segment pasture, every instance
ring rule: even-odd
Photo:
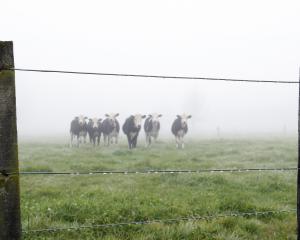
[[[51,227],[63,227],[83,225],[162,219],[235,212],[246,212],[291,209],[296,208],[296,171],[284,172],[258,172],[171,174],[86,175],[62,176],[21,175],[21,201],[23,230],[41,229]],[[137,149],[128,150],[125,140],[117,146],[95,148],[90,145],[86,145],[79,148],[69,148],[67,141],[47,141],[33,140],[19,141],[20,171],[75,171],[116,170],[187,169],[237,168],[264,168],[297,167],[297,138],[251,138],[215,140],[217,139],[187,140],[185,149],[177,150],[172,140],[161,140],[149,149],[144,148],[144,139],[142,135]],[[138,225],[65,231],[48,233],[24,233],[24,239],[102,239],[108,240],[125,239],[141,239],[145,240],[166,239],[296,239],[296,217],[294,212],[265,216],[243,217],[230,217],[199,221],[189,221],[171,224],[156,223],[142,226]]]

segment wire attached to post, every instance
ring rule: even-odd
[[[194,80],[198,80],[219,81],[242,82],[263,83],[271,83],[292,84],[299,84],[299,82],[298,81],[294,81],[272,80],[263,80],[245,79],[223,78],[204,77],[188,76],[181,76],[161,75],[139,74],[116,73],[91,72],[76,71],[56,70],[36,69],[14,68],[7,68],[6,70],[18,71],[29,72],[52,73],[69,74],[91,75],[105,76],[120,77],[124,77],[145,78],[150,78],[169,79],[173,79]]]
[[[156,219],[140,221],[125,222],[115,223],[102,224],[92,225],[83,225],[67,227],[55,227],[40,229],[24,230],[23,233],[25,234],[36,233],[34,234],[43,233],[53,233],[63,231],[79,230],[88,229],[105,228],[118,227],[134,225],[147,225],[156,223],[167,224],[178,223],[184,221],[194,221],[207,220],[207,221],[220,218],[231,217],[239,217],[264,216],[268,215],[286,213],[295,212],[297,209],[289,209],[285,210],[281,210],[267,211],[262,212],[258,211],[252,212],[233,212],[229,213],[201,216],[197,215],[185,217],[181,217],[170,219]]]

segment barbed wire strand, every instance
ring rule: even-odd
[[[60,172],[40,171],[20,171],[19,173],[15,172],[9,173],[6,172],[4,173],[0,171],[0,174],[7,176],[14,175],[70,175],[87,175],[100,174],[104,175],[111,174],[125,174],[123,175],[132,174],[168,174],[185,173],[189,174],[190,173],[229,173],[238,172],[242,173],[246,172],[263,171],[276,171],[280,172],[287,171],[295,171],[299,169],[296,167],[290,167],[288,168],[244,168],[236,169],[238,168],[228,169],[209,169],[187,170],[135,170],[115,170],[117,171],[111,170],[92,171],[78,172],[70,172],[64,171]]]
[[[141,221],[124,222],[116,223],[105,224],[89,225],[83,225],[67,227],[56,227],[41,229],[23,230],[25,231],[21,231],[26,234],[33,233],[54,232],[63,231],[67,231],[85,229],[105,228],[112,227],[117,227],[133,225],[144,225],[158,223],[166,224],[171,223],[175,223],[183,221],[190,221],[209,220],[228,217],[240,217],[261,216],[275,214],[294,212],[296,212],[296,209],[289,209],[285,210],[270,211],[258,212],[260,211],[254,212],[247,212],[243,213],[237,212],[238,213],[221,214],[202,216],[194,215],[196,216],[183,217],[171,219],[157,219]]]
[[[218,81],[244,82],[265,83],[270,83],[291,84],[299,84],[299,82],[297,81],[293,81],[271,80],[263,80],[245,79],[223,78],[203,77],[185,76],[181,76],[159,75],[137,74],[116,73],[112,73],[92,72],[72,71],[60,70],[56,70],[36,69],[14,68],[10,68],[5,70],[9,70],[16,71],[31,72],[50,73],[69,74],[92,75],[104,76],[121,77],[126,77],[145,78],[149,78],[170,79],[175,79],[196,80]]]

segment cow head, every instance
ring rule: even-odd
[[[88,119],[88,118],[82,115],[79,115],[78,117],[78,121],[80,125],[84,125],[86,123],[86,119]]]
[[[134,114],[136,115],[132,115],[134,120],[134,125],[137,129],[138,128],[141,126],[142,118],[143,120],[146,116],[147,115],[138,114]]]
[[[153,114],[149,114],[149,116],[153,122],[155,122],[159,121],[159,118],[162,117],[162,114],[152,113]]]
[[[158,125],[159,123],[159,118],[162,117],[162,114],[154,113],[147,115],[149,116],[151,120],[153,125]]]
[[[192,117],[191,115],[183,114],[181,115],[177,115],[177,118],[179,118],[181,122],[181,126],[184,127],[187,125],[187,120]]]
[[[99,118],[97,118],[90,119],[92,122],[92,127],[94,128],[98,128],[102,120],[101,118],[97,119]]]
[[[117,123],[116,122],[116,117],[120,116],[119,115],[119,113],[112,113],[108,114],[105,114],[105,118],[106,116],[109,121],[112,127],[113,126],[115,128]]]

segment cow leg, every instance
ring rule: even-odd
[[[181,136],[180,139],[181,149],[184,149],[184,145],[183,136]]]
[[[176,146],[176,148],[179,148],[180,141],[178,136],[175,136]]]
[[[146,132],[146,142],[145,146],[148,147],[149,145],[148,134]]]
[[[133,148],[131,146],[131,139],[129,134],[127,134],[128,145],[129,149]]]
[[[70,147],[72,147],[73,143],[73,135],[74,134],[70,133]]]
[[[85,133],[83,137],[84,143],[85,144],[86,144],[86,140],[87,134]]]
[[[182,137],[178,136],[178,143],[179,147],[177,148],[182,149],[182,143],[181,138]]]
[[[154,142],[156,142],[158,137],[158,134],[154,134],[153,139],[154,137],[153,141],[154,139]]]
[[[109,146],[110,144],[110,139],[109,135],[106,135],[106,146]]]
[[[104,147],[105,145],[106,147],[106,141],[107,137],[105,133],[103,136]]]
[[[77,147],[79,147],[80,138],[78,134],[76,137],[77,137]]]
[[[106,135],[105,138],[105,145],[108,146],[108,135]]]
[[[132,140],[132,147],[135,148],[136,148],[138,135],[136,134]]]
[[[112,138],[109,134],[108,139],[108,145],[109,147],[112,143]]]

